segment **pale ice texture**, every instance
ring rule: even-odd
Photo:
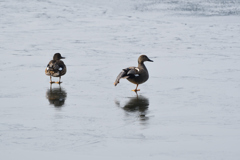
[[[240,0],[169,0],[58,0],[0,0],[0,71],[1,75],[0,96],[0,159],[80,159],[137,159],[190,160],[238,160],[240,156],[240,29]],[[151,76],[147,82],[139,86],[141,90],[137,95],[130,90],[136,87],[123,78],[116,87],[112,83],[124,67],[137,66],[137,59],[141,54],[145,54],[155,62],[145,62]],[[61,53],[67,66],[67,73],[62,78],[62,85],[54,84],[50,88],[49,77],[45,75],[44,71],[48,63],[56,52]],[[56,82],[59,78],[53,78]]]

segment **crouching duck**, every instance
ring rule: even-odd
[[[61,76],[65,75],[67,70],[65,65],[63,61],[60,59],[65,59],[65,57],[62,57],[60,53],[55,53],[53,57],[53,61],[52,59],[48,64],[46,69],[45,70],[45,74],[49,76],[50,76],[50,81],[51,85],[53,83],[57,83],[59,84],[63,82],[60,82],[61,78]],[[52,81],[52,76],[55,77],[59,77],[59,81],[57,82]]]
[[[148,61],[153,62],[153,61],[149,59],[146,55],[141,55],[138,59],[138,67],[130,67],[123,69],[123,70],[117,77],[114,83],[115,86],[119,83],[120,79],[125,78],[132,83],[137,85],[135,90],[131,90],[136,92],[139,91],[141,90],[136,88],[138,88],[138,85],[143,83],[147,81],[149,77],[148,71],[145,65],[144,64],[145,61]]]

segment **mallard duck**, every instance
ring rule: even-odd
[[[136,92],[139,91],[141,90],[136,88],[138,88],[138,85],[143,83],[147,81],[149,77],[148,71],[145,65],[144,64],[145,61],[148,61],[153,62],[153,61],[149,59],[146,55],[141,55],[138,59],[138,67],[130,67],[123,69],[123,70],[117,77],[114,83],[115,86],[119,83],[120,79],[125,78],[129,81],[137,85],[135,90],[131,90]]]
[[[50,76],[50,81],[51,85],[53,83],[57,83],[59,84],[63,82],[60,82],[61,78],[61,76],[65,75],[67,70],[65,65],[64,62],[59,59],[65,59],[65,57],[62,57],[60,53],[55,53],[53,57],[53,61],[52,59],[48,64],[46,69],[45,70],[45,74],[49,76]],[[59,81],[57,82],[52,81],[52,76],[55,77],[59,77]]]

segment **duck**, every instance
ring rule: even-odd
[[[123,69],[117,77],[114,83],[114,84],[116,87],[120,80],[121,79],[126,79],[130,82],[134,84],[136,84],[136,88],[133,90],[131,90],[136,92],[141,90],[139,89],[137,89],[139,84],[141,84],[145,82],[149,79],[149,74],[147,69],[144,63],[146,61],[153,62],[153,60],[151,60],[145,55],[141,55],[138,59],[138,67],[130,67]]]
[[[65,57],[62,57],[60,53],[55,53],[53,57],[53,60],[50,61],[47,66],[45,70],[45,74],[48,76],[50,76],[50,81],[51,85],[53,83],[59,83],[57,84],[63,83],[60,80],[61,80],[61,76],[65,75],[67,71],[66,65],[64,63],[61,59],[65,59]],[[52,77],[59,77],[59,80],[58,82],[56,82],[52,81]]]

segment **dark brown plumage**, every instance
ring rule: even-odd
[[[45,70],[45,74],[49,76],[50,76],[50,83],[59,83],[59,84],[63,82],[60,82],[61,78],[61,76],[65,75],[67,70],[66,67],[66,66],[62,60],[59,59],[65,59],[65,57],[62,57],[60,53],[55,53],[53,57],[53,61],[52,59],[48,64],[46,69]],[[52,81],[52,76],[55,77],[59,77],[59,81],[57,82]]]
[[[130,67],[123,69],[123,70],[117,77],[114,83],[115,86],[119,83],[120,79],[125,78],[129,81],[137,85],[135,90],[132,90],[136,92],[141,90],[136,88],[139,86],[138,85],[143,83],[147,81],[149,77],[148,71],[145,65],[144,64],[145,61],[148,61],[153,62],[153,61],[149,59],[146,55],[141,55],[138,59],[138,67]]]

